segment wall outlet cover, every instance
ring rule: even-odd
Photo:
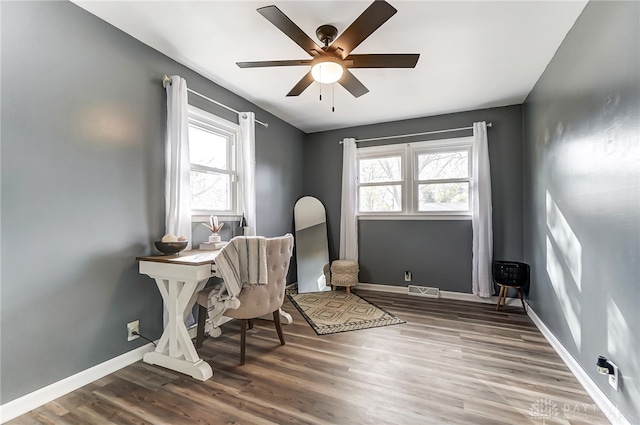
[[[127,341],[131,341],[136,339],[139,338],[139,335],[134,335],[133,332],[135,332],[139,333],[139,319],[134,321],[127,324]]]
[[[608,375],[608,379],[609,385],[616,391],[620,390],[619,389],[619,371],[617,366],[611,362],[609,360],[609,364],[611,364],[613,368],[613,374]]]

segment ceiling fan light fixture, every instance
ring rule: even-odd
[[[275,5],[260,7],[257,11],[309,55],[312,59],[300,60],[287,60],[240,62],[235,63],[241,68],[251,68],[283,66],[305,66],[308,71],[292,89],[285,96],[298,96],[314,82],[325,84],[339,83],[344,89],[356,98],[370,92],[350,71],[351,69],[374,68],[415,68],[420,54],[354,54],[350,53],[398,11],[384,0],[374,0],[340,35],[335,25],[321,25],[316,30],[316,35],[323,45],[321,46],[299,27]]]
[[[316,62],[311,69],[311,73],[314,80],[320,83],[325,84],[331,84],[337,82],[342,77],[344,70],[343,66],[337,62],[329,59],[324,59],[326,60]]]

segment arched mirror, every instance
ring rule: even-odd
[[[329,262],[325,207],[317,198],[307,196],[300,199],[296,202],[294,209],[296,257],[298,276],[298,293],[318,292],[329,290],[323,271],[323,267]]]

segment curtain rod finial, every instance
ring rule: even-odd
[[[171,85],[171,78],[164,74],[162,77],[162,84],[165,89],[168,86],[166,85]]]

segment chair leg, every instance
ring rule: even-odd
[[[285,341],[283,335],[281,326],[280,313],[279,309],[273,312],[273,319],[274,323],[281,345],[285,345]]]
[[[347,294],[351,294],[351,286],[346,286],[346,292]]]
[[[526,313],[527,313],[527,309],[523,298],[523,294],[522,289],[518,287],[517,289],[518,291],[519,297],[521,301],[523,308],[525,312]]]
[[[504,293],[506,289],[505,287],[500,285],[499,297],[498,298],[496,308],[497,312],[499,310],[501,305],[503,294]]]
[[[504,289],[501,306],[506,306],[506,299],[508,298],[509,290],[510,288],[507,286],[505,286]]]
[[[240,364],[243,365],[245,364],[245,354],[246,332],[248,319],[242,319],[241,322],[241,345],[240,360]]]
[[[254,320],[252,319],[248,319],[248,329],[253,329],[254,324]]]
[[[207,315],[207,310],[208,309],[199,304],[198,315],[197,332],[196,339],[196,343],[195,345],[197,349],[202,347],[205,335],[205,326]]]

